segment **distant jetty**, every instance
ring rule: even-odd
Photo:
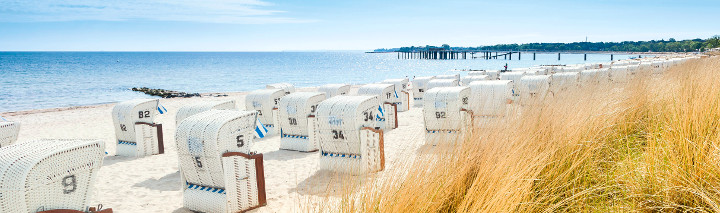
[[[148,95],[154,96],[158,96],[164,98],[172,98],[183,97],[187,98],[188,97],[196,97],[202,96],[198,93],[190,93],[174,91],[170,90],[160,89],[153,89],[145,87],[143,87],[137,88],[135,87],[130,90],[135,91],[144,93]]]

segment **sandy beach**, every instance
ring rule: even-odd
[[[228,97],[203,97],[162,99],[160,103],[168,109],[168,113],[157,116],[156,123],[163,123],[163,132],[165,140],[165,154],[139,158],[115,156],[115,136],[111,113],[114,104],[107,104],[77,107],[12,112],[0,114],[9,120],[18,121],[22,124],[17,143],[46,138],[91,139],[102,139],[106,144],[108,154],[95,182],[95,191],[91,197],[91,205],[101,204],[119,213],[138,212],[191,212],[183,207],[177,152],[174,139],[175,131],[175,114],[180,107],[202,101],[221,100],[235,100],[240,110],[245,109],[244,104],[246,92],[226,93]],[[307,204],[312,204],[314,199],[324,199],[343,189],[342,185],[333,183],[337,175],[328,172],[318,171],[319,152],[305,153],[278,149],[280,142],[280,136],[272,136],[255,142],[253,150],[264,154],[265,175],[268,205],[251,212],[296,212],[314,208]],[[422,109],[413,107],[410,111],[398,113],[399,127],[385,134],[385,143],[386,169],[391,169],[393,164],[398,160],[414,154],[424,143]],[[301,88],[297,91],[315,91],[317,88]],[[350,93],[357,91],[356,86]]]

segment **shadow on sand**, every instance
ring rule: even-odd
[[[164,191],[180,191],[182,186],[181,183],[179,171],[177,172],[171,173],[164,176],[159,179],[148,179],[132,186],[136,187],[141,187],[153,190]]]

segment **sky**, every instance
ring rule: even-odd
[[[335,0],[197,0],[79,0],[71,1],[49,0],[0,0],[0,51],[311,51],[334,50],[368,50],[383,48],[448,44],[452,46],[477,46],[497,44],[543,42],[574,42],[587,40],[593,42],[707,38],[720,34],[720,0],[652,0],[596,0],[592,1],[564,0],[528,1],[524,0],[449,0],[445,1],[405,0],[398,1],[380,0],[339,1]]]

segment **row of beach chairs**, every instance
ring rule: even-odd
[[[280,134],[281,140],[280,149],[308,152],[319,151],[321,169],[354,174],[375,172],[384,170],[384,133],[397,127],[397,113],[410,110],[411,96],[416,106],[422,107],[426,134],[426,143],[433,144],[463,137],[472,130],[473,119],[477,117],[501,117],[508,114],[508,109],[514,102],[525,103],[543,98],[557,91],[568,90],[584,84],[626,80],[637,70],[647,68],[657,72],[663,68],[680,63],[689,58],[673,58],[665,60],[645,61],[620,61],[616,63],[558,67],[539,67],[516,70],[510,72],[486,71],[469,72],[468,76],[446,75],[414,78],[411,86],[408,79],[392,79],[358,88],[357,94],[349,95],[351,86],[338,84],[321,86],[317,92],[296,92],[291,83],[270,84],[265,89],[252,92],[246,98],[244,111],[237,110],[235,101],[215,101],[185,106],[177,110],[175,138],[182,182],[184,207],[197,212],[242,212],[267,204],[262,154],[253,152],[252,145],[267,135]],[[112,209],[89,207],[92,184],[106,154],[105,143],[99,140],[68,140],[46,139],[13,144],[17,139],[19,123],[4,120],[0,122],[0,195],[0,212],[112,212]],[[154,121],[157,114],[166,111],[157,100],[145,99],[117,103],[112,112],[116,135],[117,155],[140,157],[164,153],[162,125]]]

